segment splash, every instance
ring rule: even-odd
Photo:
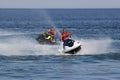
[[[48,45],[41,45],[36,42],[38,41],[33,40],[28,38],[28,39],[24,37],[25,38],[21,37],[18,37],[10,39],[6,38],[9,40],[4,41],[0,41],[0,55],[8,55],[6,56],[17,55],[21,56],[28,55],[54,55],[58,52],[57,49],[58,46],[56,45],[52,46]]]
[[[82,48],[80,52],[77,54],[84,55],[92,55],[103,54],[111,52],[111,48],[113,41],[112,39],[108,38],[104,38],[100,39],[81,39],[81,42],[80,40],[82,47]]]
[[[15,32],[17,31],[6,30],[0,29],[0,37],[5,36],[19,36],[28,34],[29,35],[36,34],[40,34],[40,32],[26,32],[28,31],[24,32],[26,31],[23,32],[19,31]]]
[[[8,56],[15,55],[23,56],[28,55],[66,55],[60,51],[62,51],[62,44],[61,46],[59,45],[40,45],[35,39],[24,36],[21,34],[16,32],[6,31],[2,31],[4,32],[2,33],[1,31],[0,42],[0,55],[4,55]],[[109,38],[104,38],[100,39],[76,39],[81,43],[82,47],[81,51],[76,54],[78,55],[94,55],[103,54],[111,52],[112,49],[111,48],[112,45],[115,41]],[[27,33],[22,33],[25,34],[29,34]],[[4,33],[5,33],[5,35],[3,34]],[[18,36],[13,36],[16,35]]]

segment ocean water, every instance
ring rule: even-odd
[[[0,9],[0,80],[120,80],[120,45],[120,9]],[[72,33],[72,38],[80,42],[82,46],[82,50],[80,51],[75,55],[65,55],[65,54],[61,52],[61,48],[59,40],[60,33],[61,33],[63,28],[66,28],[68,32]],[[46,29],[50,28],[51,26],[55,27],[57,31],[57,35],[56,37],[58,44],[59,45],[42,45],[40,44],[35,40],[38,36],[41,33]]]

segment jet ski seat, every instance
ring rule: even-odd
[[[65,46],[72,47],[74,44],[74,40],[70,39],[67,39],[65,40],[63,45]]]

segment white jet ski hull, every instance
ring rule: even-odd
[[[77,52],[81,50],[81,44],[80,43],[75,41],[73,46],[71,47],[65,46],[63,50],[64,53],[72,54],[76,54]]]

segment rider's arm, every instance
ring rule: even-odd
[[[62,38],[62,34],[60,37],[60,41],[63,42]]]
[[[69,38],[70,36],[71,38],[71,34],[69,33],[67,33]]]

